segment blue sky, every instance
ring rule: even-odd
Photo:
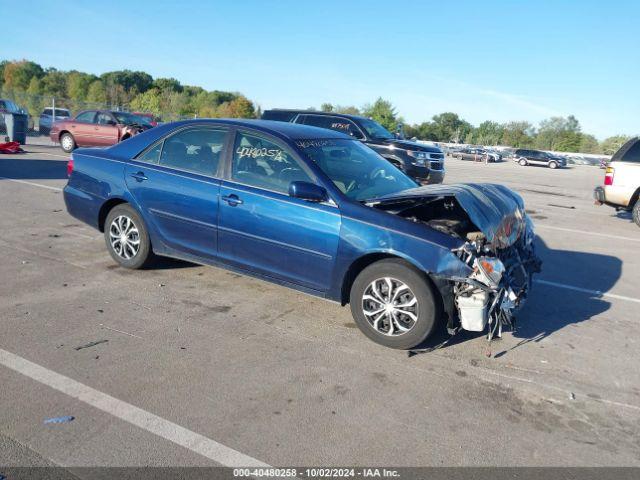
[[[151,1],[61,2],[0,0],[0,12],[20,8],[13,21],[3,22],[0,59],[31,59],[45,66],[96,73],[126,68],[179,79],[183,83],[214,89],[240,91],[265,108],[319,106],[322,102],[360,106],[381,96],[390,100],[409,123],[422,122],[443,111],[454,111],[475,125],[486,119],[499,121],[526,120],[536,123],[552,115],[576,115],[585,130],[600,138],[619,133],[638,134],[640,63],[640,2],[590,1],[409,1],[305,0]]]

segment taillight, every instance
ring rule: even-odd
[[[72,157],[68,160],[67,167],[67,176],[70,177],[74,167],[74,161]]]
[[[614,177],[614,168],[610,167],[607,167],[605,171],[604,185],[607,186],[613,185]]]

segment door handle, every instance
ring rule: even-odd
[[[137,172],[130,175],[139,182],[140,182],[144,181],[148,179],[148,177],[144,175],[145,174],[141,171]]]
[[[231,194],[231,195],[221,197],[223,201],[227,202],[230,206],[236,206],[240,204],[243,204],[243,201],[236,195],[235,194]]]

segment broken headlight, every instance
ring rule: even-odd
[[[504,264],[499,259],[485,256],[481,256],[476,259],[474,267],[474,276],[476,280],[492,288],[497,288],[499,285],[505,270]]]

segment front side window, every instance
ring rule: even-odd
[[[204,175],[212,176],[216,175],[227,131],[222,129],[198,128],[181,131],[168,138],[164,141],[160,156],[159,165]],[[152,150],[148,152],[152,160],[153,156]]]
[[[80,114],[76,117],[76,121],[82,122],[85,123],[93,123],[95,116],[95,112],[93,111],[88,111]]]
[[[301,151],[311,160],[315,162],[343,194],[354,200],[363,201],[417,187],[415,182],[378,154],[358,141],[342,139],[317,139],[313,140],[302,140],[295,142]]]
[[[101,112],[97,114],[97,123],[101,125],[113,125],[114,123],[113,116],[112,118],[110,114],[107,113]]]
[[[377,139],[391,139],[395,138],[391,133],[378,123],[370,119],[361,119],[360,122],[361,126],[366,130],[370,137]]]
[[[290,153],[279,145],[258,136],[238,132],[234,147],[231,179],[240,183],[282,193],[288,193],[290,183],[294,181],[303,181],[312,182],[311,178],[304,171]]]

